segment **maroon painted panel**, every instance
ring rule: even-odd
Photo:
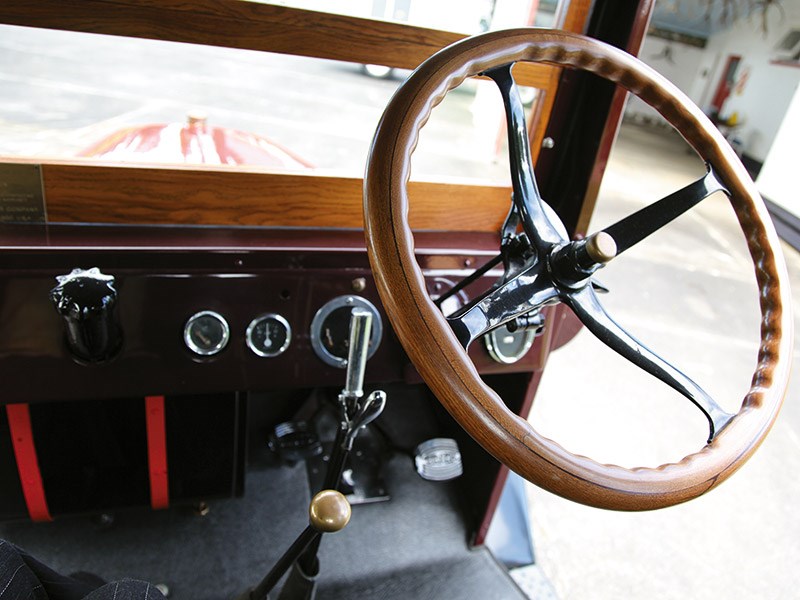
[[[343,385],[344,371],[324,364],[311,349],[310,324],[317,310],[334,297],[354,293],[352,281],[362,277],[367,285],[358,293],[380,308],[380,301],[373,285],[361,231],[81,226],[11,226],[0,229],[5,245],[0,249],[0,370],[5,374],[2,403],[239,391],[265,391],[270,389]],[[56,277],[77,268],[97,267],[116,278],[118,315],[124,339],[120,354],[104,364],[87,365],[73,359],[64,341],[62,322],[48,298]],[[497,251],[497,240],[492,236],[420,233],[418,258],[430,280],[444,278],[456,281]],[[225,317],[231,328],[231,340],[220,354],[205,359],[195,355],[184,346],[182,330],[190,315],[203,310],[213,310]],[[245,329],[255,316],[269,312],[281,314],[292,326],[293,340],[285,353],[273,358],[258,357],[245,345]],[[367,382],[412,381],[418,379],[383,315],[385,337],[367,369]],[[534,370],[540,353],[536,347],[519,363],[510,366],[494,363],[480,343],[471,350],[480,371],[490,373]],[[493,276],[476,284],[476,291],[491,284]]]

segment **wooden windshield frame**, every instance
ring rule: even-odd
[[[361,228],[361,178],[277,172],[257,168],[193,166],[117,165],[84,159],[67,160],[27,159],[0,156],[0,163],[40,163],[48,222],[201,225],[309,226],[308,209],[311,196],[315,207],[313,226]],[[0,4],[0,24],[130,37],[271,52],[413,69],[427,57],[465,35],[402,24],[238,0],[84,0],[80,2],[7,0]],[[507,211],[510,187],[470,182],[416,182],[413,186],[415,202],[412,220],[415,229],[470,231],[496,231]],[[525,63],[514,68],[518,83],[543,90],[529,125],[534,158],[538,153],[552,109],[561,69]],[[591,4],[588,0],[572,0],[565,16],[564,30],[583,31]]]

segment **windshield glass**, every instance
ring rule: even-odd
[[[3,26],[0,30],[0,131],[0,156],[48,160],[84,158],[99,161],[170,164],[254,165],[276,170],[309,170],[361,177],[371,139],[384,106],[409,71],[296,56],[81,33]],[[490,82],[472,80],[448,95],[424,130],[414,161],[414,178],[439,179],[453,177],[506,182],[508,176],[504,153],[505,133],[499,96]],[[338,2],[340,12],[365,17],[389,18],[420,25],[472,33],[519,23],[553,24],[557,12],[555,2],[516,3],[478,0],[464,4],[408,2]],[[297,8],[330,10],[328,2],[301,1],[284,3]],[[523,94],[528,107],[533,106],[538,93],[529,87]]]

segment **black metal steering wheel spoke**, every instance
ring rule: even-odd
[[[730,192],[719,182],[710,164],[705,176],[583,240],[570,242],[559,219],[541,198],[534,175],[523,106],[511,71],[513,63],[484,72],[498,85],[506,110],[512,189],[512,208],[501,231],[502,240],[501,253],[460,287],[472,282],[502,260],[505,274],[496,285],[447,318],[458,340],[465,349],[475,340],[491,330],[551,303],[565,302],[590,331],[611,349],[682,394],[700,409],[709,422],[709,443],[734,416],[725,411],[697,384],[686,375],[643,345],[612,319],[599,302],[597,291],[607,291],[601,286],[594,286],[593,273],[618,255],[652,234],[717,191]],[[519,222],[524,233],[515,233]]]
[[[712,194],[718,191],[722,191],[729,195],[728,191],[717,178],[711,165],[707,165],[707,174],[703,177],[683,188],[651,204],[628,216],[603,230],[612,237],[616,245],[618,255],[639,242],[698,204]]]
[[[494,80],[500,91],[506,112],[511,176],[513,192],[513,202],[521,220],[524,231],[528,235],[537,251],[543,252],[554,244],[566,242],[566,237],[552,221],[546,210],[538,189],[534,174],[523,104],[511,72],[513,63],[484,72],[484,74]]]
[[[532,261],[527,268],[504,280],[451,315],[447,319],[461,345],[466,349],[473,341],[489,331],[501,325],[557,300],[559,292],[548,277],[542,272],[544,267],[541,262]]]
[[[610,348],[634,364],[668,385],[687,398],[701,410],[709,421],[709,443],[719,432],[734,416],[724,410],[697,384],[686,375],[643,345],[612,319],[600,303],[598,297],[590,285],[579,290],[562,294],[561,300],[570,307],[583,323],[593,334]]]

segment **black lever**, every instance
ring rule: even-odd
[[[92,268],[87,270],[75,269],[67,275],[57,277],[58,284],[50,293],[50,297],[63,319],[67,343],[71,351],[78,359],[88,362],[101,362],[114,356],[121,346],[122,338],[120,329],[114,317],[114,309],[117,299],[117,292],[114,286],[114,277],[100,272],[98,268]]]
[[[359,431],[380,416],[384,408],[387,397],[384,391],[375,391],[363,399],[363,383],[373,316],[371,312],[355,307],[351,313],[346,380],[345,386],[338,397],[341,417],[324,481],[323,488],[312,500],[309,511],[310,524],[298,537],[257,587],[243,593],[236,600],[268,600],[268,595],[288,569],[292,568],[279,598],[293,599],[309,599],[315,597],[316,577],[319,570],[317,556],[322,534],[341,530],[350,520],[350,506],[346,499],[338,490],[345,464]]]

